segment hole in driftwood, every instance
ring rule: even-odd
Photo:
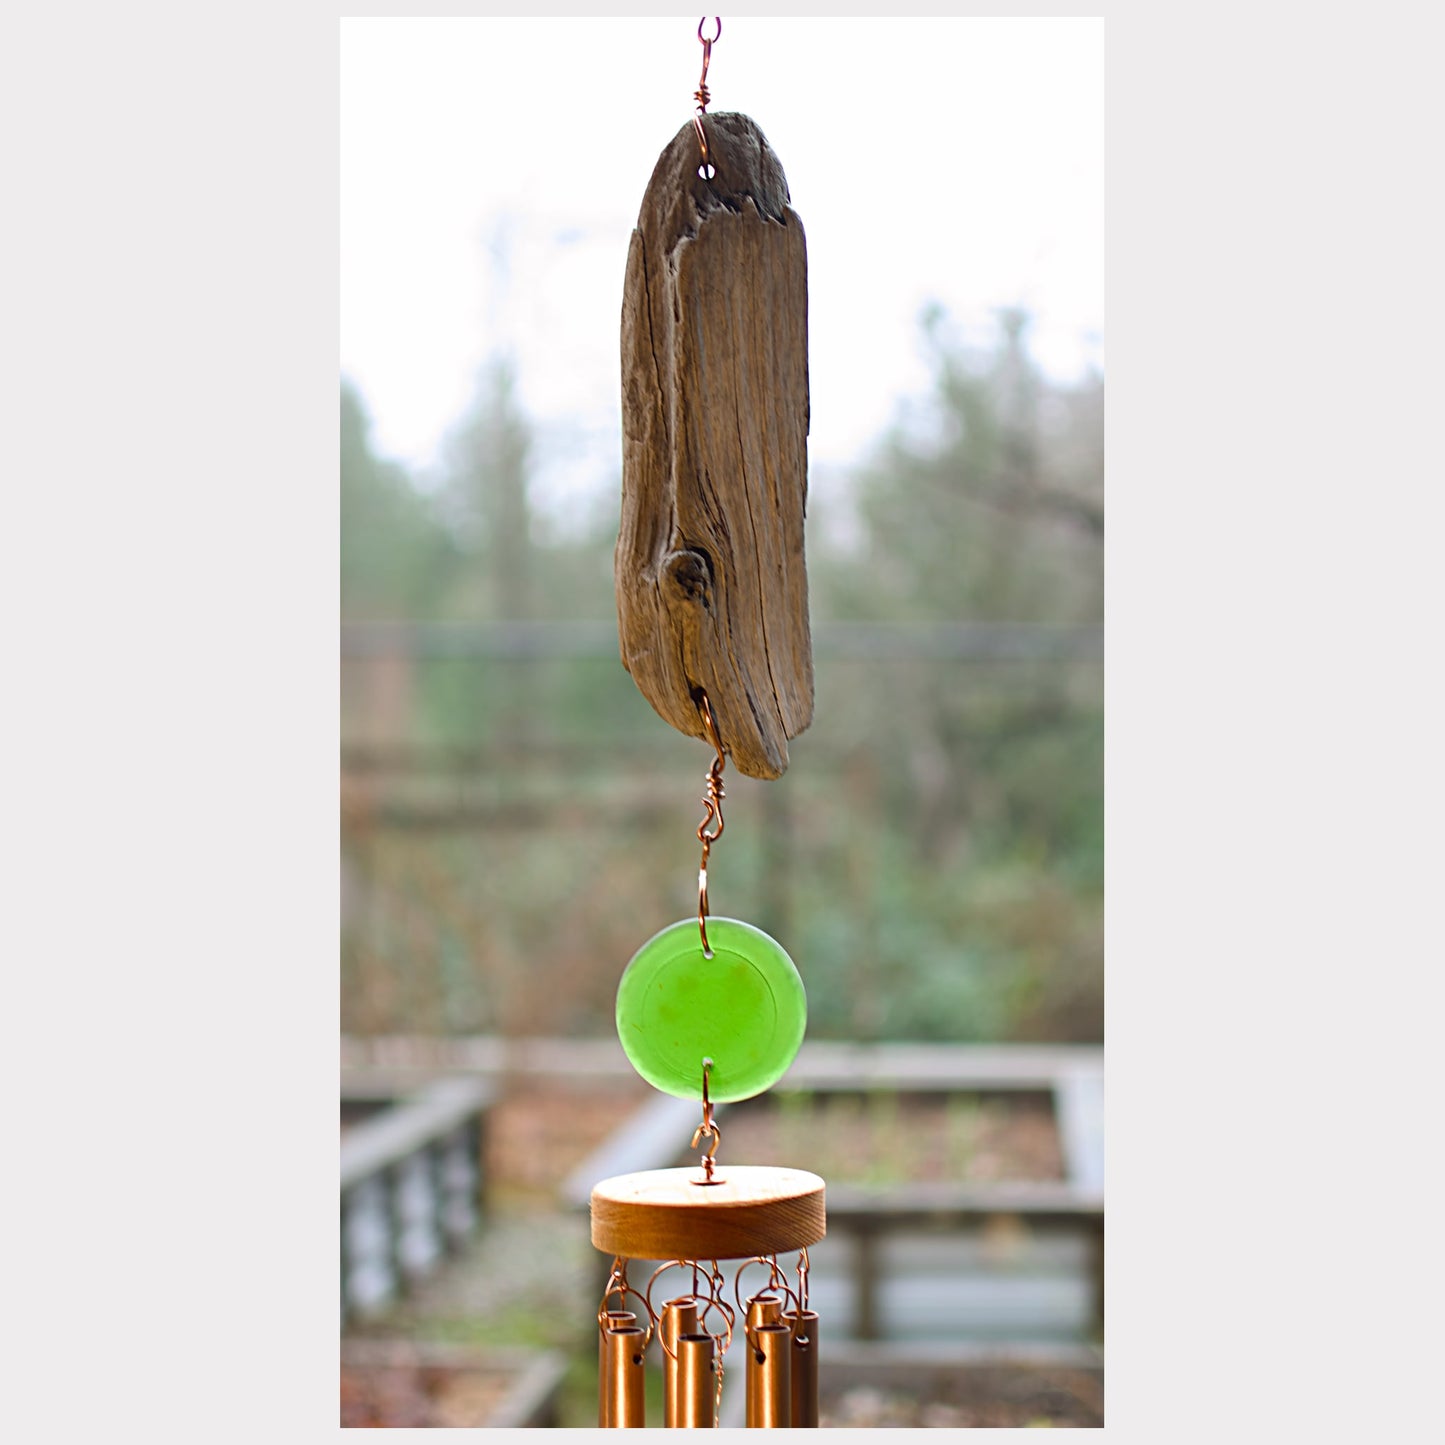
[[[697,173],[699,178],[709,181],[713,180],[716,175],[716,167],[709,162],[699,166]]]

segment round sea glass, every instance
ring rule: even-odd
[[[679,1097],[701,1099],[703,1060],[710,1058],[709,1099],[726,1103],[759,1095],[778,1081],[792,1064],[803,1039],[806,1023],[806,996],[799,973],[785,950],[764,931],[738,920],[710,916],[706,926],[713,958],[705,958],[697,918],[680,921],[659,932],[637,951],[621,977],[616,1004],[617,1029],[624,1052],[640,1076],[660,1091]]]

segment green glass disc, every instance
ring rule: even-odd
[[[623,974],[617,995],[616,1016],[619,1039],[628,1058],[641,1077],[659,1090],[679,1097],[701,1099],[702,1060],[712,1058],[708,1095],[715,1102],[737,1101],[762,1093],[782,1077],[797,1055],[806,1027],[806,996],[799,973],[785,950],[763,930],[731,918],[708,918],[707,931],[714,958],[705,958],[696,917],[666,927],[638,949]]]

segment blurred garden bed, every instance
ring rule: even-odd
[[[954,1357],[931,1360],[915,1351],[905,1360],[873,1347],[837,1346],[820,1361],[820,1425],[825,1428],[951,1428],[1102,1427],[1104,1423],[1104,1388],[1102,1355],[1092,1361],[1084,1351],[1039,1351],[1033,1357]]]
[[[636,1076],[600,1085],[594,1081],[583,1087],[563,1081],[541,1081],[511,1088],[492,1107],[486,1144],[486,1167],[497,1203],[555,1209],[558,1189],[568,1174],[650,1097],[652,1091]]]
[[[1063,1164],[1052,1100],[1046,1094],[828,1093],[782,1091],[730,1106],[722,1120],[724,1143],[719,1156],[740,1163],[803,1167],[829,1180],[875,1184],[946,1181],[1057,1180],[1063,1178]]]
[[[480,1349],[475,1347],[396,1340],[356,1340],[342,1345],[340,1371],[342,1428],[415,1427],[508,1428],[558,1425],[558,1393],[567,1366],[564,1356],[553,1351]]]

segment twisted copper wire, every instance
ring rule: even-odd
[[[713,170],[709,161],[709,147],[702,119],[711,98],[707,82],[707,76],[712,45],[721,37],[721,18],[716,16],[716,33],[710,39],[702,35],[706,17],[701,17],[698,29],[698,38],[703,47],[703,58],[701,76],[694,97],[698,108],[693,120],[700,147],[702,163],[699,174],[710,180]]]
[[[708,738],[714,747],[716,756],[705,777],[707,793],[703,800],[707,813],[697,829],[697,836],[703,847],[699,872],[699,923],[704,956],[710,960],[713,956],[707,937],[706,924],[709,909],[707,891],[707,869],[711,846],[722,834],[725,826],[721,807],[725,792],[722,776],[725,764],[725,757],[706,692],[700,691],[700,707]],[[715,823],[715,827],[709,832],[709,826]]]

